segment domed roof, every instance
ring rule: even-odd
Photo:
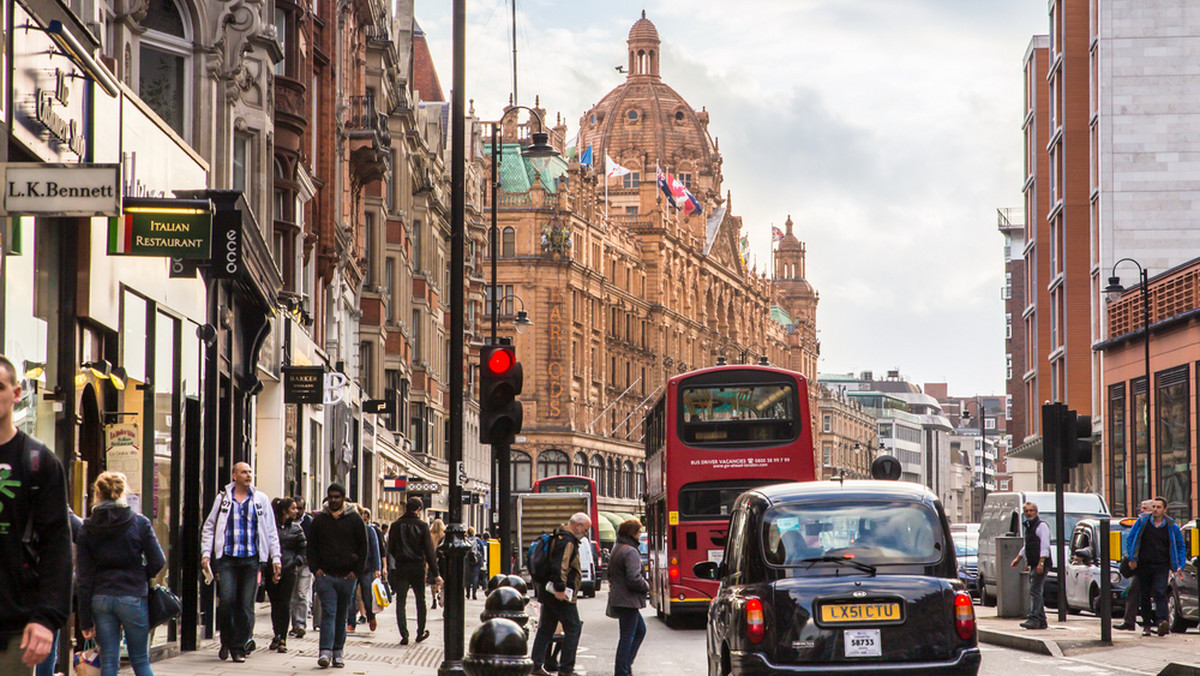
[[[645,12],[643,9],[641,18],[633,24],[628,36],[628,42],[632,43],[637,42],[646,42],[661,43],[655,25],[645,17]]]

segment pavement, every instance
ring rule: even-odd
[[[1024,618],[998,618],[994,607],[975,606],[980,642],[1055,657],[1069,657],[1076,661],[1089,662],[1126,673],[1171,676],[1200,676],[1200,634],[1193,629],[1186,633],[1173,633],[1160,637],[1156,635],[1144,637],[1140,629],[1133,631],[1112,631],[1111,645],[1100,641],[1100,618],[1087,614],[1068,614],[1066,622],[1057,622],[1057,611],[1047,608],[1048,630],[1028,630],[1019,626]]]

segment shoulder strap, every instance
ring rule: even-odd
[[[28,545],[32,544],[35,538],[33,530],[34,514],[34,508],[41,489],[40,463],[41,449],[38,443],[30,443],[30,439],[23,432],[18,431],[17,436],[20,440],[22,451],[21,455],[25,457],[26,463],[22,479],[27,482],[29,492],[26,511],[26,521],[21,543]]]

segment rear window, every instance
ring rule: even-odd
[[[737,385],[711,385],[683,387],[680,394],[681,412],[681,438],[688,444],[701,446],[791,441],[798,436],[799,423],[795,419],[798,411],[796,389],[792,383],[749,383]]]
[[[878,501],[843,502],[781,505],[769,509],[763,517],[762,535],[765,559],[769,565],[784,567],[808,567],[806,560],[826,556],[846,558],[872,565],[907,564],[930,564],[940,561],[945,550],[945,537],[936,513],[925,504],[906,501]]]

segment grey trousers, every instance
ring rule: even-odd
[[[1047,574],[1044,572],[1039,575],[1034,570],[1030,570],[1028,577],[1029,585],[1030,607],[1027,617],[1029,620],[1046,624],[1046,619],[1044,599],[1044,586]],[[1060,588],[1059,593],[1063,593],[1060,582]]]
[[[301,565],[297,571],[297,579],[291,602],[291,625],[293,629],[306,629],[312,594],[313,574],[307,565]]]

